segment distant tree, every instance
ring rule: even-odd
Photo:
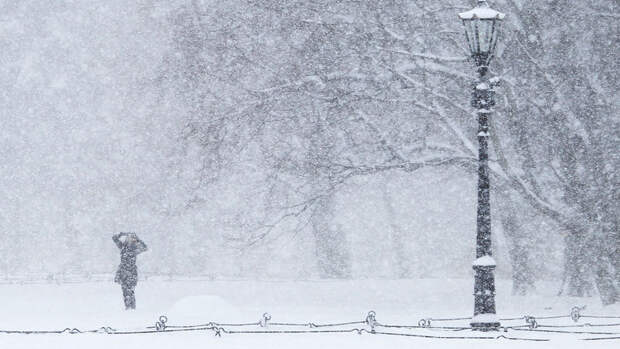
[[[505,1],[506,10],[512,15],[501,61],[505,86],[505,106],[501,111],[496,127],[503,135],[494,139],[500,165],[512,184],[533,207],[557,224],[565,233],[565,286],[569,295],[582,296],[588,295],[593,279],[604,304],[619,302],[618,251],[620,244],[617,231],[618,191],[618,157],[612,155],[620,144],[617,130],[619,126],[617,96],[618,87],[617,66],[618,2],[603,0],[577,4],[567,1],[544,3],[533,1]]]
[[[313,212],[322,212],[322,224],[328,224],[330,201],[352,178],[378,175],[391,171],[411,172],[423,168],[464,168],[474,175],[477,153],[468,94],[474,75],[466,59],[462,30],[454,15],[464,7],[457,1],[430,3],[395,1],[369,2],[345,1],[294,2],[241,0],[233,4],[210,4],[208,13],[196,0],[183,7],[176,22],[177,51],[167,63],[175,75],[169,77],[182,83],[180,90],[188,105],[187,140],[204,148],[202,174],[211,179],[222,166],[260,148],[254,160],[265,172],[265,218],[241,240],[249,244],[264,240],[279,225],[293,219],[297,231],[312,221]],[[617,107],[617,2],[605,0],[576,4],[566,1],[497,0],[497,6],[509,14],[494,71],[503,78],[491,135],[495,154],[491,162],[494,187],[516,205],[527,205],[566,233],[566,277],[569,294],[584,295],[593,278],[605,304],[618,299],[617,168],[618,129]],[[518,294],[526,291],[534,282],[526,260],[535,252],[531,233],[522,232],[510,215],[499,215],[511,242],[511,260]],[[317,125],[322,139],[316,139]]]

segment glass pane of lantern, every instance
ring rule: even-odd
[[[478,19],[474,19],[469,22],[471,22],[472,34],[474,50],[471,54],[476,54],[480,53],[481,49],[480,42],[480,20]]]
[[[473,21],[469,20],[464,20],[463,22],[465,30],[466,37],[469,49],[471,54],[474,54],[475,50],[475,43],[473,25]]]
[[[487,53],[490,51],[493,35],[493,26],[494,20],[480,20],[479,28],[479,32],[480,52],[483,53]]]
[[[490,48],[491,54],[494,54],[495,48],[498,40],[498,36],[501,23],[501,21],[497,20],[493,20],[492,37],[491,42],[491,46]]]

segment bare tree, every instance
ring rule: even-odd
[[[195,19],[181,21],[193,29],[180,37],[197,37],[186,42],[180,41],[182,53],[187,45],[196,49],[181,56],[188,57],[187,81],[199,80],[185,88],[192,96],[188,137],[205,148],[205,173],[229,160],[228,156],[256,147],[262,150],[257,160],[265,170],[267,217],[245,240],[251,244],[264,239],[280,223],[293,219],[302,230],[323,211],[320,224],[328,224],[330,202],[341,187],[355,177],[378,175],[391,171],[410,172],[429,167],[474,169],[476,154],[467,91],[474,75],[464,71],[467,56],[458,22],[453,18],[458,2],[432,4],[397,1],[367,2],[326,0],[317,2],[239,1],[232,12],[222,4],[209,14],[193,5],[187,8]],[[617,159],[609,156],[617,147],[617,65],[617,3],[603,0],[575,5],[562,0],[549,3],[504,0],[499,3],[510,14],[498,60],[499,72],[504,81],[492,138],[495,155],[490,161],[496,187],[506,192],[505,200],[518,196],[513,205],[527,205],[566,233],[566,270],[569,293],[583,296],[592,277],[605,303],[616,302],[618,293],[618,243],[617,222]],[[515,226],[515,217],[500,215],[512,239],[515,276],[530,273],[519,269],[532,244]],[[321,115],[321,142],[311,140],[317,128],[316,115]],[[533,283],[529,275],[524,285]]]

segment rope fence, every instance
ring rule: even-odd
[[[161,315],[153,326],[149,326],[140,330],[119,330],[106,326],[90,330],[82,330],[78,328],[65,328],[61,330],[10,330],[0,329],[0,334],[84,334],[131,335],[202,331],[211,332],[220,337],[224,334],[228,335],[257,334],[362,334],[424,338],[432,339],[489,340],[544,341],[551,341],[547,338],[516,337],[506,335],[510,331],[515,331],[519,333],[542,334],[565,334],[587,336],[599,336],[578,339],[591,341],[608,340],[620,340],[620,321],[612,323],[578,323],[580,319],[616,319],[620,320],[620,316],[584,315],[580,313],[585,307],[573,307],[568,315],[540,316],[525,316],[499,319],[503,322],[522,321],[526,323],[502,326],[495,331],[488,331],[484,332],[474,331],[468,326],[436,326],[432,323],[471,320],[471,317],[437,318],[423,318],[416,325],[396,324],[383,324],[378,321],[374,311],[370,311],[364,320],[356,321],[328,323],[300,322],[272,322],[270,313],[264,313],[258,321],[242,323],[225,323],[211,322],[193,325],[169,325],[167,316]],[[540,324],[538,320],[562,319],[564,318],[572,320],[573,324],[566,325],[550,324]],[[462,334],[469,330],[473,335],[448,335],[461,330]],[[597,328],[613,329],[600,332]],[[501,331],[505,334],[495,334]],[[617,326],[617,331],[612,330]]]

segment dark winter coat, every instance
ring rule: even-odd
[[[113,236],[113,240],[121,252],[121,262],[116,273],[114,281],[128,287],[134,287],[137,285],[138,275],[136,263],[136,256],[141,253],[147,250],[147,247],[145,243],[139,239],[134,242],[124,242],[120,240],[120,235],[118,234]]]

